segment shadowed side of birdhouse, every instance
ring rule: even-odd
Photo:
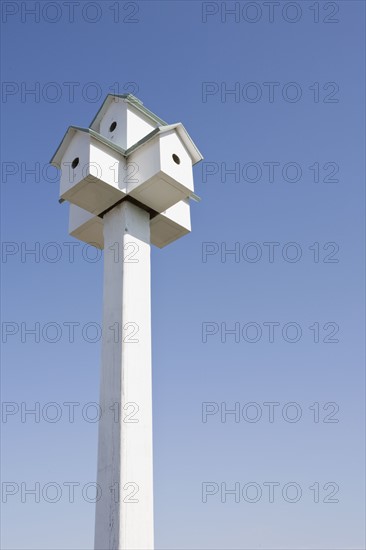
[[[103,228],[103,219],[75,205],[70,204],[69,217],[69,234],[77,239],[103,250],[104,247]]]
[[[151,244],[160,248],[162,248],[190,232],[191,230],[190,207],[188,199],[178,203],[164,212],[157,215],[150,220],[150,232]],[[70,203],[69,226],[69,231],[70,235],[86,243],[101,249],[104,249],[103,226],[103,219]]]

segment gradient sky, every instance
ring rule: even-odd
[[[94,512],[92,485],[96,476],[97,422],[92,422],[99,391],[100,341],[94,342],[93,326],[101,322],[102,292],[102,258],[80,243],[69,260],[73,240],[68,234],[68,206],[58,204],[58,172],[47,164],[69,124],[87,127],[108,92],[135,93],[147,107],[169,123],[182,121],[206,158],[195,170],[195,190],[203,202],[192,205],[192,233],[163,250],[152,249],[155,536],[157,549],[324,549],[364,549],[364,137],[365,7],[363,1],[269,3],[265,2],[75,2],[73,8],[65,2],[2,2],[3,79],[2,108],[2,337],[2,399],[9,414],[2,419],[3,549],[89,549],[93,548]],[[70,423],[66,403],[76,402],[75,421]],[[25,332],[39,322],[40,342]],[[52,483],[62,488],[59,501],[52,503]],[[67,483],[77,483],[74,502],[69,502]],[[50,343],[55,334],[48,323],[62,327],[59,341]],[[40,502],[26,492],[39,482]],[[24,411],[36,406],[41,410],[39,421]],[[67,323],[76,323],[74,342],[70,342]],[[56,410],[46,404],[58,403],[59,422],[50,422]],[[275,403],[273,423],[269,420],[267,403]],[[239,406],[240,416],[219,414]],[[206,482],[215,494],[201,498]],[[224,491],[240,487],[240,499]],[[276,483],[273,500],[268,497],[270,482]],[[202,421],[202,407],[215,412]],[[24,255],[25,249],[36,249],[36,255]],[[268,323],[276,323],[272,340]],[[240,335],[224,333],[236,326]]]

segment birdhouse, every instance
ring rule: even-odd
[[[161,126],[153,131],[127,151],[127,163],[131,168],[131,177],[127,178],[127,193],[138,201],[159,213],[163,212],[175,204],[191,196],[194,192],[193,175],[193,165],[203,158],[182,124],[177,124]]]
[[[184,127],[181,123],[169,125],[143,106],[142,102],[130,94],[118,96],[109,94],[88,129],[71,126],[67,131],[51,161],[53,165],[61,169],[60,190],[60,201],[67,200],[73,205],[92,214],[87,224],[87,235],[93,217],[102,216],[108,210],[126,198],[149,212],[159,235],[158,243],[167,243],[174,239],[172,231],[175,223],[179,236],[182,229],[189,230],[189,207],[187,199],[194,196],[193,165],[203,158]],[[72,208],[71,224],[75,216],[76,224],[70,231],[79,233],[86,222],[83,218],[79,225],[77,210]],[[166,223],[166,235],[162,236],[163,223]],[[169,210],[174,206],[179,204],[174,211]]]
[[[125,150],[129,149],[156,128],[168,124],[161,119],[145,107],[142,102],[131,94],[119,95],[113,95],[109,94],[106,98],[98,112],[91,123],[90,128],[99,134]]]
[[[51,160],[51,164],[61,169],[60,190],[60,198],[76,205],[95,214],[99,214],[112,206],[126,195],[126,161],[123,150],[114,145],[92,130],[73,127],[69,127],[59,147]]]
[[[189,200],[187,199],[178,203],[164,212],[153,217],[150,222],[150,240],[153,245],[162,248],[181,237],[185,235],[191,231],[190,212]],[[103,219],[88,212],[70,203],[69,226],[69,231],[70,235],[84,242],[94,246],[100,249],[104,249],[103,226]]]

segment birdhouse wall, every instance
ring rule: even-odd
[[[151,132],[156,126],[141,113],[133,109],[134,108],[122,100],[124,99],[115,98],[106,111],[100,122],[99,133],[103,136],[112,141],[117,145],[126,150]]]
[[[192,160],[176,132],[172,131],[166,134],[161,134],[149,141],[130,155],[128,159],[128,163],[134,163],[138,169],[133,178],[128,180],[127,191],[133,197],[160,213],[189,196],[193,188]]]
[[[141,113],[134,110],[131,105],[127,110],[127,148],[132,146],[149,134],[152,130],[158,126],[158,123],[154,124],[146,117]]]
[[[86,133],[77,132],[70,142],[62,158],[61,164],[60,195],[62,197],[71,189],[81,181],[83,180],[87,172],[90,161],[90,136]],[[75,167],[73,167],[73,163],[77,163]]]
[[[163,213],[160,214],[151,220],[150,226],[151,238],[151,243],[158,247],[162,248],[167,245],[190,232],[191,230],[190,207],[188,199],[176,204]]]
[[[98,214],[112,206],[125,195],[126,185],[124,181],[126,177],[126,159],[107,146],[95,140],[88,134],[77,133],[70,143],[62,160],[62,169],[60,194],[62,198],[94,214]],[[77,159],[77,165],[73,168]]]
[[[108,146],[92,139],[90,147],[90,174],[113,187],[117,188],[126,194],[127,185],[126,182],[126,159],[110,148]]]
[[[162,171],[191,191],[194,190],[193,178],[192,159],[180,138],[175,131],[163,134],[160,141],[160,147],[161,169]]]
[[[127,165],[135,168],[133,176],[129,177],[127,180],[127,193],[130,193],[134,189],[138,187],[143,183],[154,177],[160,170],[160,158],[159,139],[157,138],[148,142],[143,146],[138,149],[127,158]]]
[[[69,219],[69,231],[70,235],[80,240],[100,249],[104,249],[103,226],[103,219],[75,205],[70,204]]]

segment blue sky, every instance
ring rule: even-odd
[[[152,249],[153,386],[154,411],[155,542],[158,549],[363,549],[364,545],[364,128],[364,3],[360,1],[316,2],[280,2],[271,9],[267,2],[75,2],[26,2],[2,3],[2,273],[2,398],[5,405],[2,427],[3,547],[9,549],[92,549],[95,510],[87,489],[96,477],[97,428],[91,403],[98,402],[100,344],[93,332],[101,321],[103,258],[68,236],[68,206],[58,204],[58,173],[47,165],[68,125],[87,127],[107,94],[114,91],[135,93],[147,107],[169,123],[182,121],[206,158],[195,169],[195,190],[203,202],[192,205],[192,233],[163,250]],[[75,403],[75,421],[70,423],[67,403]],[[39,422],[24,410],[40,407]],[[75,341],[69,342],[69,323],[75,323]],[[74,503],[69,499],[69,485],[76,482]],[[37,327],[40,342],[25,330]],[[50,503],[57,488],[62,488],[58,502]],[[203,423],[202,410],[214,412]],[[235,407],[241,416],[223,414]],[[41,500],[25,492],[34,488]],[[241,491],[226,497],[224,489]],[[52,422],[53,414],[62,414],[58,422]],[[269,486],[276,490],[271,503]]]

